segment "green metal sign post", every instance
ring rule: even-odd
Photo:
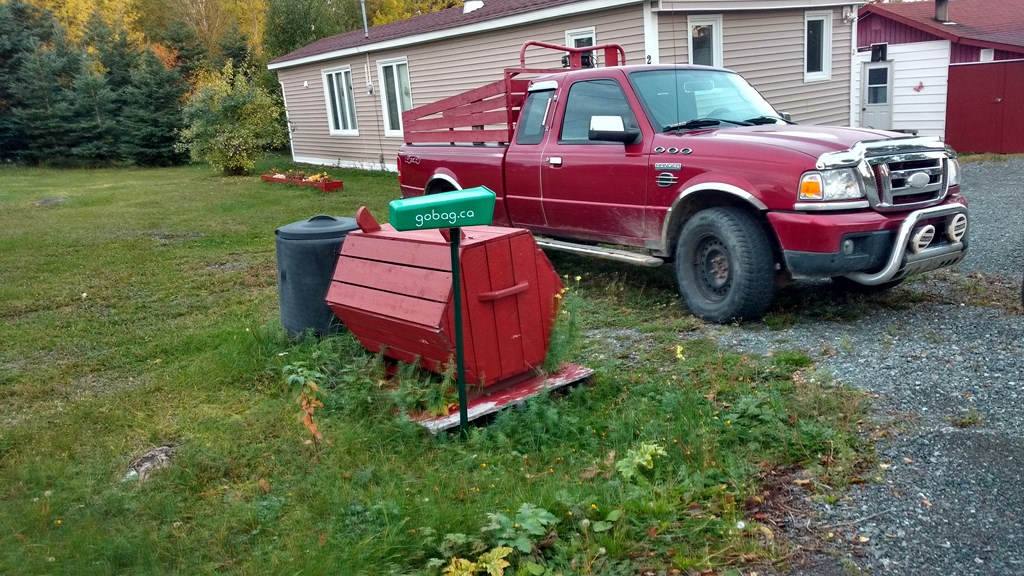
[[[460,414],[460,434],[464,439],[468,434],[468,404],[465,375],[459,250],[463,226],[488,225],[492,222],[496,194],[484,187],[391,201],[389,205],[389,222],[398,231],[447,228],[450,247],[454,316],[456,375]]]

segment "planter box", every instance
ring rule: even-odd
[[[282,178],[269,175],[261,175],[261,179],[269,182],[295,184],[301,186],[309,186],[317,188],[326,193],[341,189],[343,189],[343,181],[321,181],[317,182],[294,178]]]

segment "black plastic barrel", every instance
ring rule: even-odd
[[[341,326],[340,322],[328,307],[325,301],[326,294],[331,282],[342,244],[347,233],[358,228],[354,218],[338,218],[327,215],[318,215],[309,219],[296,222],[280,227],[275,231],[281,323],[291,338],[298,339],[309,330],[321,336],[337,331]]]

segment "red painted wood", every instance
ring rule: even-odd
[[[407,120],[414,120],[438,113],[448,109],[488,98],[505,93],[505,84],[502,79],[462,93],[411,109],[403,113],[403,123]]]
[[[505,97],[499,97],[480,101],[451,109],[443,112],[443,117],[456,117],[493,111],[498,111],[506,113],[506,115],[502,122],[506,122],[508,120],[506,110],[508,102]],[[467,122],[462,126],[467,126],[471,124]]]
[[[512,254],[514,281],[528,285],[531,289],[517,295],[516,299],[520,314],[520,332],[523,336],[522,347],[525,361],[535,365],[540,364],[547,355],[550,331],[545,331],[541,316],[545,309],[551,306],[543,303],[550,300],[552,294],[544,294],[537,275],[537,248],[531,236],[524,234],[512,238],[510,242]]]
[[[493,306],[490,302],[481,302],[474,295],[492,290],[485,250],[467,248],[463,250],[461,260],[461,273],[463,281],[464,306],[463,315],[464,322],[472,325],[473,335],[473,345],[478,377],[466,380],[482,380],[486,385],[495,382],[501,377],[501,370],[498,334],[499,328],[495,321]]]
[[[505,125],[508,121],[508,115],[504,108],[504,102],[501,101],[502,109],[498,111],[488,111],[463,115],[452,115],[439,118],[416,120],[404,125],[405,130],[415,132],[431,130],[456,128],[477,125]]]
[[[385,224],[377,233],[352,232],[346,239],[327,297],[329,306],[366,348],[409,363],[419,356],[422,367],[442,373],[454,358],[454,311],[450,280],[450,247],[437,231],[397,232]],[[485,388],[529,372],[543,361],[551,333],[545,333],[542,307],[548,307],[561,282],[526,230],[482,226],[464,228],[460,259],[467,384]],[[539,271],[551,276],[545,280],[538,278]],[[548,294],[536,294],[546,287]],[[547,267],[537,264],[540,257]]]
[[[541,310],[542,332],[545,336],[545,350],[549,342],[549,338],[554,326],[555,319],[559,312],[560,300],[555,296],[561,294],[564,287],[562,281],[548,259],[539,248],[535,248],[537,255],[535,262],[537,270]]]
[[[526,282],[522,282],[505,289],[482,293],[477,295],[477,298],[482,301],[492,301],[519,294],[528,290],[529,286]]]
[[[439,361],[442,369],[453,346],[453,339],[441,329],[434,327],[426,328],[396,320],[382,322],[379,316],[363,310],[345,307],[338,307],[339,314],[346,326],[355,326],[359,329],[353,333],[361,340],[379,343],[388,348],[394,348],[409,351],[425,360],[423,366],[429,370],[437,370]],[[368,349],[374,352],[380,352],[380,346]],[[388,353],[388,357],[395,357]]]
[[[557,373],[547,376],[536,376],[518,381],[509,386],[503,387],[499,385],[494,388],[501,388],[492,393],[479,395],[470,399],[467,406],[468,419],[474,420],[507,407],[517,405],[543,392],[559,388],[588,379],[593,373],[592,369],[571,364],[564,364]],[[453,428],[460,424],[460,416],[457,410],[444,416],[432,417],[426,414],[420,415],[413,419],[434,433]]]
[[[435,327],[439,325],[447,303],[440,303],[419,299],[397,294],[382,295],[379,291],[342,283],[332,282],[331,286],[328,291],[328,299],[340,306],[371,312],[385,318],[401,318],[407,322],[429,327]]]
[[[455,130],[443,132],[405,132],[406,142],[411,144],[418,143],[464,143],[487,142],[501,142],[505,143],[510,140],[507,130],[477,130],[468,129],[464,130]]]
[[[520,321],[517,299],[501,299],[491,302],[496,326],[501,327],[497,333],[501,375],[518,374],[530,367],[524,364],[522,327]],[[502,242],[493,242],[486,245],[487,264],[491,287],[500,289],[514,285],[513,264],[509,240]]]
[[[342,254],[349,257],[390,262],[400,264],[450,272],[451,263],[449,250],[447,245],[439,242],[437,244],[396,239],[384,236],[364,236],[359,233],[353,232],[347,235],[342,247]],[[366,241],[372,237],[373,241]],[[437,234],[439,241],[441,235]]]
[[[1024,152],[1024,95],[1024,62],[994,62],[990,63],[953,66],[949,68],[946,123],[946,141],[959,152],[1019,153]]]
[[[391,293],[395,293],[438,302],[447,302],[451,297],[451,272],[424,268],[418,268],[386,262],[353,258],[341,255],[334,277],[335,281]]]
[[[361,206],[357,209],[356,216],[356,222],[362,232],[367,233],[375,232],[381,230],[381,226],[366,206]]]

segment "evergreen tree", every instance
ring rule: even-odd
[[[122,157],[136,164],[146,166],[162,166],[182,163],[186,158],[174,148],[180,132],[184,125],[181,103],[186,86],[177,69],[166,69],[152,52],[145,51],[138,66],[132,72],[131,86],[125,92],[126,98],[124,112],[121,119],[122,127]]]
[[[107,84],[115,94],[119,92],[131,83],[131,72],[139,60],[140,56],[140,51],[130,39],[127,30],[122,27],[111,28],[97,12],[92,15],[88,21],[85,36],[85,44],[95,51],[96,59],[102,66],[104,70]]]
[[[23,146],[16,155],[22,160],[31,163],[41,163],[69,158],[73,144],[67,127],[73,122],[73,103],[72,82],[81,70],[83,57],[80,51],[59,34],[50,47],[44,47],[35,39],[32,51],[25,57],[16,74],[16,81],[11,88],[15,103],[10,113],[15,129],[19,131]]]
[[[0,3],[0,161],[5,160],[9,161],[19,156],[24,150],[26,146],[15,112],[21,102],[15,88],[21,83],[19,75],[26,59],[41,45],[51,44],[59,32],[59,26],[52,14],[20,0],[13,0],[6,3]]]
[[[205,67],[208,56],[207,50],[201,40],[192,28],[183,20],[178,19],[172,22],[161,39],[161,43],[173,50],[177,56],[177,66],[183,78],[191,84],[197,73]]]
[[[237,25],[232,25],[227,32],[222,37],[218,43],[220,55],[219,61],[215,63],[217,69],[222,69],[227,62],[231,61],[236,69],[241,69],[248,70],[251,66],[251,55],[248,43],[248,38],[239,29]]]
[[[119,159],[119,152],[117,144],[118,136],[115,128],[119,111],[114,92],[108,84],[108,76],[99,72],[94,62],[86,59],[72,83],[73,99],[71,106],[71,117],[67,129],[71,149],[70,162],[76,165],[89,166],[109,164]]]

